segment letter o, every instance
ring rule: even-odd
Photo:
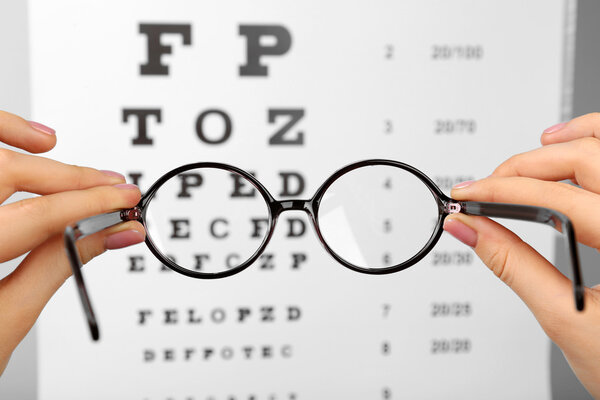
[[[204,142],[208,144],[221,144],[227,141],[230,137],[232,133],[232,123],[231,119],[227,113],[221,110],[217,109],[209,109],[202,112],[198,117],[196,121],[196,132],[198,137]],[[204,122],[206,117],[212,115],[216,115],[220,117],[223,121],[224,127],[222,135],[218,138],[213,138],[213,139],[206,137],[204,130]]]

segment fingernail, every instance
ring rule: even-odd
[[[543,131],[544,134],[548,134],[556,132],[562,129],[568,123],[564,122],[563,122],[556,124],[548,128]]]
[[[113,186],[120,189],[121,189],[132,190],[130,189],[135,189],[139,190],[138,186],[137,186],[133,184],[124,183],[120,184],[117,184]]]
[[[109,170],[101,170],[99,171],[106,175],[111,177],[115,177],[120,179],[125,180],[125,177],[121,174],[117,172]]]
[[[445,231],[446,231],[463,243],[471,247],[475,247],[477,243],[477,232],[457,219],[445,219],[443,227]]]
[[[43,133],[51,135],[55,135],[55,130],[49,127],[34,121],[28,121],[29,125],[36,130]]]
[[[458,183],[453,186],[453,189],[459,189],[464,188],[470,185],[475,181],[473,180],[468,180],[470,181],[466,181]]]
[[[140,243],[144,241],[144,236],[141,232],[134,230],[127,230],[129,231],[124,231],[113,234],[105,238],[105,248],[110,250],[114,249],[118,249],[132,245]]]

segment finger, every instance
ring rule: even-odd
[[[54,147],[56,143],[56,136],[54,130],[44,125],[31,121],[27,121],[20,117],[4,111],[0,111],[0,141],[33,153],[47,152]]]
[[[570,179],[580,185],[585,189],[596,193],[600,193],[600,155],[600,140],[593,138],[580,138],[572,141],[545,146],[531,151],[513,156],[496,168],[491,176],[498,177],[518,176],[555,181]]]
[[[576,139],[586,137],[594,137],[600,140],[600,113],[591,113],[575,118],[565,123],[558,124],[546,129],[541,136],[541,143],[545,145],[570,141]]]
[[[600,356],[597,346],[589,345],[600,333],[600,310],[598,293],[589,289],[585,292],[585,308],[583,312],[576,312],[570,281],[543,257],[509,230],[486,218],[454,214],[446,218],[444,225],[445,230],[463,242],[471,246],[486,265],[520,297],[533,313],[545,332],[561,349],[579,378],[588,383],[586,387],[591,388],[589,382],[596,383],[599,370],[597,361]]]
[[[63,235],[58,233],[32,251],[28,255],[14,272],[0,282],[0,336],[3,340],[0,346],[0,352],[14,349],[30,329],[49,299],[70,275],[71,271],[64,247]],[[122,246],[143,242],[145,233],[143,227],[139,222],[131,221],[107,229],[80,240],[76,242],[83,264],[110,248],[109,243],[118,243]],[[124,235],[128,236],[127,240],[123,240]]]
[[[600,237],[597,233],[598,226],[600,226],[600,214],[591,211],[600,208],[600,195],[585,190],[565,183],[544,181],[525,177],[489,177],[460,187],[456,186],[452,189],[451,196],[457,200],[465,200],[529,205],[550,208],[561,212],[569,217],[574,225],[578,241],[592,247],[600,248]]]
[[[55,234],[62,233],[67,225],[91,216],[119,209],[134,207],[139,202],[141,195],[139,190],[135,185],[123,184],[113,186],[103,186],[82,190],[63,192],[21,201],[4,206],[0,208],[0,219],[4,227],[11,227],[0,231],[0,262],[9,260],[34,248]]]
[[[564,321],[569,316],[577,315],[572,292],[571,282],[563,275],[549,262],[515,234],[498,223],[484,217],[477,217],[460,214],[455,214],[447,217],[444,223],[444,229],[449,233],[464,243],[471,246],[484,263],[489,267],[491,271],[512,289],[525,303],[531,310],[549,336],[553,337],[557,327],[557,321]]]
[[[71,190],[84,189],[96,186],[111,185],[125,182],[125,178],[121,174],[111,171],[101,171],[91,168],[70,165],[42,157],[18,153],[4,149],[0,149],[0,197],[0,204],[17,191],[24,191],[44,195]]]
[[[534,312],[543,310],[547,307],[553,307],[563,302],[566,297],[570,300],[570,308],[574,308],[570,281],[543,257],[511,231],[487,218],[456,214],[446,217],[443,229],[464,243],[472,247],[476,253],[495,275],[515,291]],[[541,286],[545,290],[538,290]],[[556,299],[561,299],[557,304]]]

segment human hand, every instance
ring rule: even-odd
[[[124,184],[125,178],[117,173],[63,164],[52,160],[0,148],[0,204],[4,203],[14,192],[23,191],[43,195],[38,197],[23,200],[0,207],[0,264],[29,252],[27,256],[13,272],[0,281],[0,374],[2,373],[14,349],[31,328],[48,300],[71,274],[64,246],[63,233],[66,226],[86,217],[123,208],[131,208],[137,204],[141,196],[137,186]],[[56,143],[56,137],[52,129],[5,112],[0,111],[0,141],[33,153],[40,153],[52,149]],[[107,249],[120,248],[143,241],[145,236],[144,228],[139,222],[131,221],[110,228],[78,241],[77,245],[84,264]]]
[[[531,310],[546,333],[560,348],[580,381],[595,398],[600,397],[600,285],[585,290],[585,311],[577,312],[574,305],[571,282],[548,261],[512,232],[488,218],[454,214],[445,219],[444,229],[472,248],[487,266],[519,296]],[[600,249],[600,177],[600,113],[585,115],[547,129],[541,136],[543,147],[514,156],[503,163],[487,178],[473,182],[460,184],[454,187],[451,194],[453,199],[490,202],[513,203],[545,207],[557,210],[568,216],[573,223],[578,241],[591,247]],[[578,186],[560,182],[568,178]]]

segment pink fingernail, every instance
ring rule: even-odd
[[[446,231],[463,243],[471,247],[475,247],[477,243],[477,232],[457,219],[445,219],[443,227],[445,231]]]
[[[109,170],[101,170],[99,171],[108,176],[113,177],[119,178],[125,180],[125,177],[121,174],[117,172]]]
[[[55,130],[49,127],[37,122],[32,121],[28,121],[29,125],[36,130],[43,133],[51,135],[55,135]]]
[[[474,182],[475,182],[474,180],[470,180],[468,181],[460,182],[453,186],[453,189],[459,189],[464,188],[470,185]]]
[[[114,249],[118,249],[140,243],[144,241],[144,236],[141,232],[134,230],[129,230],[127,231],[119,232],[111,235],[105,238],[105,248],[110,250]]]
[[[139,190],[138,186],[137,186],[133,184],[124,183],[120,184],[117,184],[113,186],[120,189],[121,189],[132,190],[130,189],[135,189]]]
[[[543,131],[544,134],[548,134],[556,132],[562,129],[568,123],[564,122],[563,122],[556,124],[548,128]]]

